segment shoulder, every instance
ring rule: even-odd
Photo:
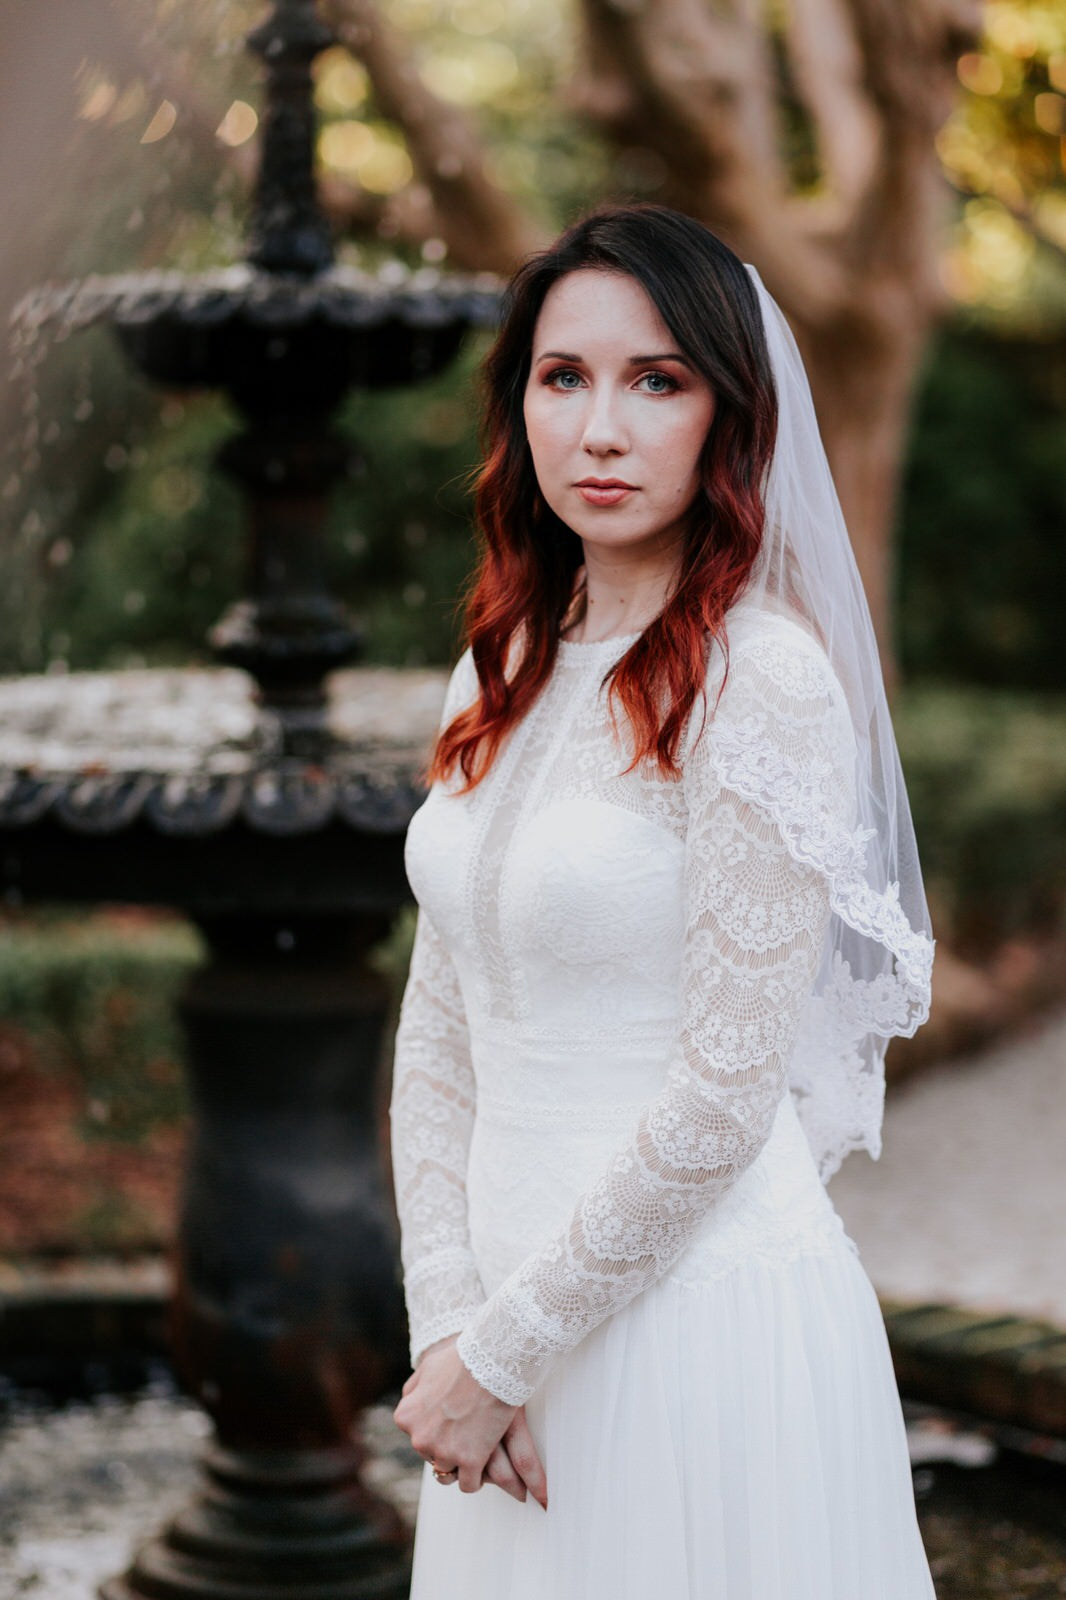
[[[708,688],[716,697],[724,674],[727,683],[722,698],[723,704],[736,693],[759,686],[777,702],[821,702],[825,709],[836,708],[847,714],[847,697],[827,652],[809,624],[797,616],[768,609],[742,600],[726,615],[728,674],[722,647],[713,646],[708,665]]]
[[[441,720],[442,727],[473,702],[477,695],[479,687],[477,673],[469,645],[460,656],[451,671],[446,688]]]
[[[725,644],[716,641],[709,654],[706,684],[706,728],[716,724],[721,738],[729,728],[760,729],[764,738],[792,743],[804,740],[837,748],[839,761],[854,758],[854,732],[848,696],[822,642],[803,619],[742,601],[727,614]],[[697,712],[697,724],[704,722]]]
[[[701,706],[694,711],[686,769],[695,783],[714,781],[771,799],[778,792],[825,790],[826,803],[833,802],[833,791],[846,810],[855,780],[856,741],[847,695],[822,643],[802,619],[741,602],[726,615],[726,648],[716,642],[710,653],[706,686],[706,717]]]

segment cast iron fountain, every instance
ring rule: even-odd
[[[109,1600],[154,1596],[172,1600],[387,1600],[407,1593],[406,1537],[396,1516],[362,1484],[353,1425],[361,1409],[396,1385],[406,1367],[395,1232],[376,1141],[377,1073],[387,995],[366,954],[409,894],[402,865],[402,835],[420,795],[417,774],[440,710],[440,674],[352,670],[359,633],[324,583],[323,530],[329,489],[348,468],[354,448],[329,422],[349,386],[410,383],[445,366],[471,325],[492,322],[497,298],[489,282],[391,266],[373,273],[336,265],[314,187],[311,61],[333,39],[309,0],[273,0],[270,17],[248,37],[267,70],[262,160],[245,263],[196,277],[160,272],[46,287],[29,296],[16,313],[16,352],[57,317],[69,328],[105,318],[140,371],[165,388],[223,388],[245,422],[217,458],[247,493],[247,591],[211,630],[218,669],[43,676],[0,683],[0,851],[4,887],[25,899],[152,902],[181,908],[196,921],[211,953],[182,996],[194,1115],[178,1242],[172,1324],[178,1368],[215,1423],[203,1493],[101,1593]]]

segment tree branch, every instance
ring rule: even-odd
[[[863,61],[846,0],[792,0],[786,19],[784,36],[795,87],[814,124],[828,190],[825,200],[819,199],[822,226],[837,234],[848,230],[877,171],[882,149],[882,128],[863,81]]]
[[[981,6],[977,0],[847,0],[863,65],[863,75],[869,92],[890,124],[918,129],[928,141],[947,117],[957,88],[955,66],[959,55],[976,44],[981,28]]]
[[[865,298],[870,312],[897,326],[902,313],[895,301],[902,295],[910,301],[910,318],[934,318],[944,307],[944,290],[939,280],[937,251],[946,187],[934,154],[933,136],[949,114],[957,92],[956,62],[959,54],[976,40],[981,14],[974,0],[846,0],[862,64],[863,84],[881,125],[881,159],[851,217],[848,236],[842,242],[857,298]]]
[[[584,66],[572,89],[575,106],[596,121],[668,156],[674,183],[701,200],[709,178],[721,179],[742,163],[767,188],[783,186],[762,35],[739,17],[715,14],[700,0],[583,0]]]
[[[573,93],[577,106],[621,143],[651,148],[663,159],[671,178],[670,200],[720,231],[738,253],[756,262],[770,289],[795,318],[814,327],[834,318],[846,291],[846,282],[832,252],[825,249],[807,206],[790,202],[788,180],[781,157],[777,87],[765,34],[765,21],[756,0],[735,0],[728,13],[696,0],[583,0],[584,66]]]
[[[365,65],[381,112],[403,131],[417,176],[432,203],[426,230],[441,237],[454,264],[508,274],[523,256],[547,242],[542,230],[488,174],[482,142],[464,112],[434,95],[424,83],[400,35],[386,21],[371,0],[327,0],[322,11],[344,45]]]

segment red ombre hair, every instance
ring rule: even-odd
[[[569,228],[551,248],[530,258],[519,268],[505,293],[500,331],[483,367],[483,464],[475,479],[476,520],[483,550],[466,601],[464,624],[480,686],[479,697],[442,729],[428,773],[430,780],[448,777],[458,763],[468,791],[484,777],[506,733],[532,706],[552,671],[563,621],[573,599],[575,575],[583,559],[581,541],[548,507],[539,490],[522,417],[535,325],[549,288],[567,274],[587,267],[627,274],[643,287],[684,354],[712,385],[716,410],[701,456],[701,487],[686,517],[679,578],[663,609],[605,676],[632,729],[635,753],[629,767],[652,758],[666,776],[678,777],[677,749],[694,701],[704,690],[709,646],[714,638],[727,650],[725,616],[744,588],[761,545],[764,516],[762,488],[776,433],[777,403],[757,294],[741,260],[709,230],[681,213],[651,203],[601,208]],[[504,674],[513,640],[520,646],[510,677]]]

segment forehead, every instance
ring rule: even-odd
[[[624,346],[627,352],[641,350],[667,351],[677,344],[645,289],[630,275],[587,267],[570,273],[556,281],[547,293],[534,329],[534,353],[547,347],[577,352],[588,346]]]

